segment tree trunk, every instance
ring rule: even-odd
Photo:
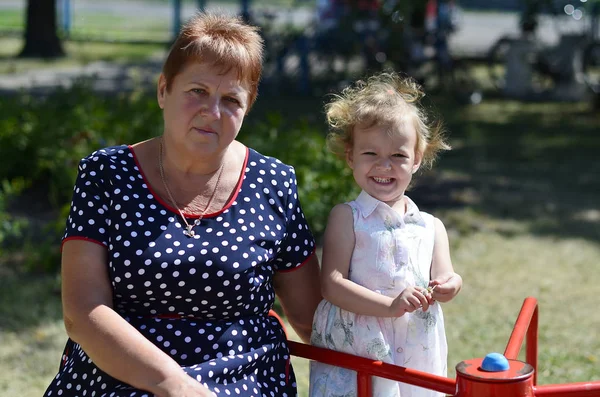
[[[19,56],[23,58],[54,58],[61,57],[65,55],[61,41],[57,33],[56,0],[28,0],[27,11],[26,29],[24,34],[25,44]]]

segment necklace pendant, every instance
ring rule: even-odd
[[[193,237],[195,236],[195,232],[192,229],[193,226],[192,225],[188,225],[187,227],[186,225],[186,230],[183,231],[184,235],[188,236],[189,237]]]

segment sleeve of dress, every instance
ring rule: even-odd
[[[106,167],[104,163],[104,156],[93,154],[79,161],[78,174],[74,187],[70,211],[66,224],[66,230],[62,242],[74,239],[88,240],[104,246],[108,246],[107,230],[110,223],[109,212],[110,193],[107,188],[108,182],[104,179]]]
[[[286,271],[293,270],[301,266],[314,251],[315,247],[315,241],[304,216],[298,195],[296,175],[293,167],[290,167],[289,178],[286,185],[289,185],[288,190],[287,205],[284,211],[286,232],[278,250],[275,262],[275,270],[280,271]]]

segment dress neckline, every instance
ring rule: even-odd
[[[219,215],[232,206],[238,196],[243,180],[244,180],[250,153],[249,147],[245,147],[245,156],[241,171],[234,189],[233,193],[230,198],[223,207],[218,211],[202,215],[198,214],[193,214],[182,212],[186,218],[200,218],[201,216],[204,218],[210,218]],[[151,186],[139,162],[132,145],[126,145],[132,156],[138,170],[146,187],[155,200],[172,213],[179,216],[179,211],[160,197]]]

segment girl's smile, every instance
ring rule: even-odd
[[[388,184],[392,182],[393,180],[393,178],[383,178],[373,177],[373,178],[377,183],[384,184]]]

